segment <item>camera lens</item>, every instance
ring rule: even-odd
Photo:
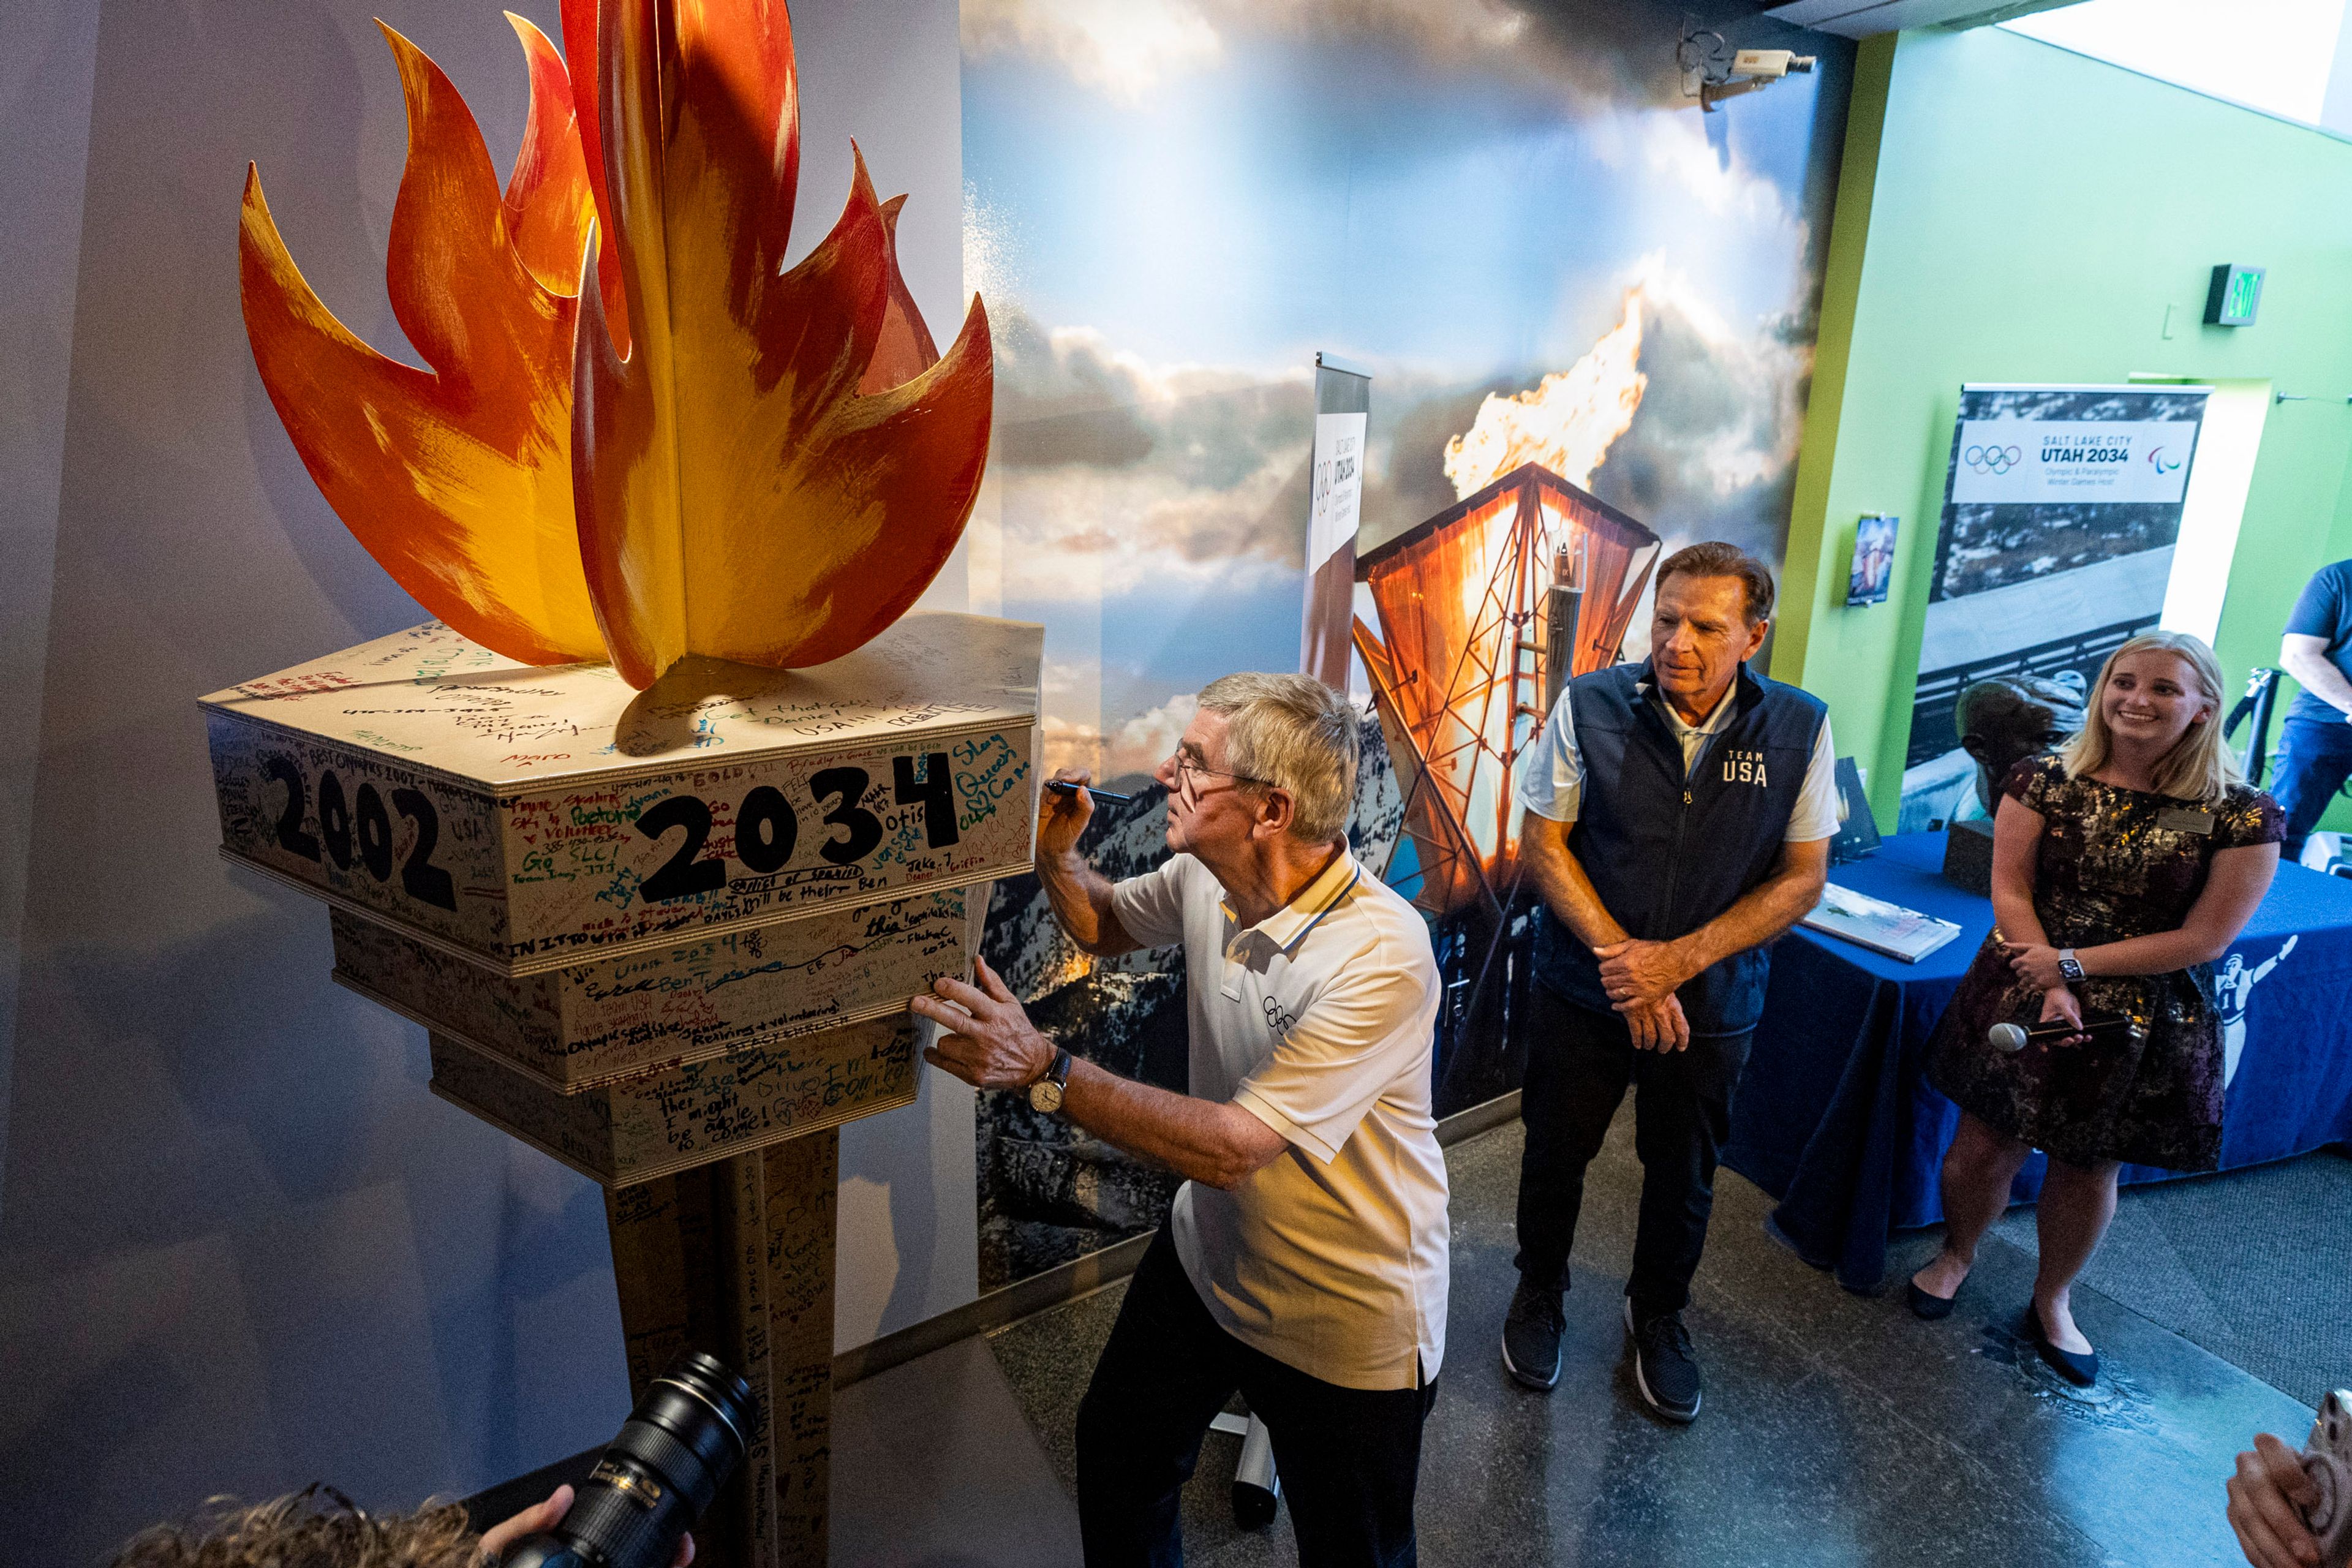
[[[714,1356],[688,1351],[654,1382],[577,1492],[570,1511],[553,1529],[519,1541],[504,1559],[505,1568],[668,1568],[681,1537],[701,1516],[742,1458],[756,1415],[751,1387]]]

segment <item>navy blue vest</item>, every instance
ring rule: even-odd
[[[1578,816],[1567,841],[1606,909],[1633,937],[1663,941],[1684,935],[1722,913],[1768,876],[1778,856],[1827,711],[1822,701],[1797,688],[1753,675],[1742,665],[1730,700],[1735,707],[1685,778],[1681,745],[1650,694],[1636,688],[1653,680],[1647,662],[1617,666],[1574,679],[1567,691],[1585,774]],[[1758,947],[1724,959],[1683,985],[1677,994],[1694,1035],[1727,1035],[1749,1030],[1760,1014],[1769,964],[1768,950]],[[1535,976],[1568,999],[1600,1012],[1611,1009],[1593,954],[1546,908],[1538,925]]]

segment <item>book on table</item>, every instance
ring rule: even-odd
[[[1871,897],[1832,882],[1825,884],[1821,902],[1799,922],[1809,929],[1832,935],[1907,963],[1917,963],[1960,934],[1958,924]]]

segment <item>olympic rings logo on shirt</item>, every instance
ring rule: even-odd
[[[1962,455],[1964,460],[1976,473],[2000,476],[2006,473],[2021,460],[2021,449],[2014,445],[2007,447],[1974,445],[1966,448]]]

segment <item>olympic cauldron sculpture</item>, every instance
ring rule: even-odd
[[[822,244],[786,268],[800,154],[792,27],[782,0],[562,0],[563,50],[517,17],[532,89],[526,134],[503,192],[467,105],[425,54],[385,27],[404,90],[410,143],[390,233],[387,281],[395,317],[426,369],[384,356],[339,323],[298,271],[249,169],[239,233],[243,310],[257,369],[296,449],[337,516],[435,621],[205,698],[226,856],[331,905],[337,981],[427,1026],[436,1093],[604,1184],[632,1380],[639,1391],[683,1347],[712,1351],[751,1379],[761,1413],[737,1496],[698,1531],[709,1562],[824,1560],[837,1126],[915,1098],[911,993],[969,966],[988,881],[1031,858],[1040,628],[971,616],[908,612],[961,537],[982,477],[993,388],[987,319],[978,300],[941,356],[897,268],[894,202],[878,201],[860,157],[845,211]]]

